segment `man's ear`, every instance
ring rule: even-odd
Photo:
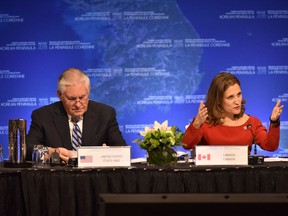
[[[60,98],[62,94],[60,90],[57,90],[56,92],[59,98]]]

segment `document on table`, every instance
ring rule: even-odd
[[[264,158],[264,162],[279,162],[283,161],[283,162],[287,161],[288,163],[288,158],[286,157],[267,157],[269,158]]]

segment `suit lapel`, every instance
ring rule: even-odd
[[[83,124],[82,141],[82,145],[91,145],[91,138],[95,136],[95,132],[99,130],[99,125],[102,125],[98,122],[96,121],[100,118],[98,117],[99,113],[95,107],[90,101],[89,103],[87,112],[84,114],[83,119]],[[94,140],[93,142],[95,142]]]
[[[94,125],[95,118],[95,114],[88,111],[84,114],[83,120],[83,124],[82,141],[82,145],[89,145],[90,141],[91,136],[92,137],[95,130],[95,123]]]
[[[72,149],[70,133],[69,126],[68,117],[61,102],[59,102],[59,106],[56,107],[55,112],[55,116],[53,122],[54,120],[55,127],[57,131],[61,138],[62,146],[68,149]]]

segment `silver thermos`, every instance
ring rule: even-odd
[[[25,163],[26,159],[26,120],[22,119],[13,119],[9,120],[9,162],[12,163],[16,163],[18,164]]]

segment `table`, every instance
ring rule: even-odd
[[[122,168],[88,169],[73,167],[62,167],[30,168],[21,169],[19,168],[0,168],[0,195],[1,193],[0,215],[22,215],[26,216],[35,215],[47,215],[51,216],[62,215],[68,216],[85,215],[97,215],[98,208],[99,194],[196,194],[198,193],[205,194],[283,194],[288,193],[288,162],[266,162],[261,165],[253,165],[233,167],[229,166],[196,166],[190,163],[180,163],[176,165],[168,167],[147,167],[146,164],[133,164],[128,168]]]

